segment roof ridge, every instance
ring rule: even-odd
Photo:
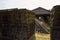
[[[50,12],[50,11],[44,8],[40,7],[33,9],[32,11],[39,9],[39,8]]]

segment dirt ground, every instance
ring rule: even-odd
[[[46,34],[40,33],[35,33],[36,40],[50,40],[50,34]]]

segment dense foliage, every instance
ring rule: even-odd
[[[34,23],[35,21],[34,21],[35,16],[34,13],[31,11],[26,9],[7,9],[7,10],[0,10],[0,33],[1,33],[1,35],[3,35],[1,36],[3,38],[2,40],[4,39],[4,40],[15,40],[16,38],[17,40],[28,40],[34,33],[35,31]],[[3,37],[2,36],[3,36]]]

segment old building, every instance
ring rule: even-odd
[[[37,19],[42,19],[46,21],[44,22],[48,22],[49,20],[50,15],[50,11],[45,9],[41,7],[38,7],[38,8],[31,10],[34,12]]]
[[[39,22],[41,24],[42,20],[44,23],[47,23],[49,25],[50,22],[49,21],[50,21],[50,11],[45,9],[41,7],[38,7],[38,8],[32,10],[35,13],[35,17],[37,20],[40,20],[40,22]],[[35,26],[35,28],[38,32],[48,33],[48,32],[46,32],[45,28],[43,28],[43,26],[40,25],[40,26],[38,26],[39,24],[37,22],[34,22],[38,24],[37,26]],[[45,25],[45,24],[42,24]],[[45,27],[45,26],[44,26]]]

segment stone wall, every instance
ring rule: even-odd
[[[17,9],[12,9],[0,10],[0,40],[28,40],[35,32],[34,22],[36,22],[34,20],[35,16],[33,12],[26,9],[19,9],[15,8]]]

